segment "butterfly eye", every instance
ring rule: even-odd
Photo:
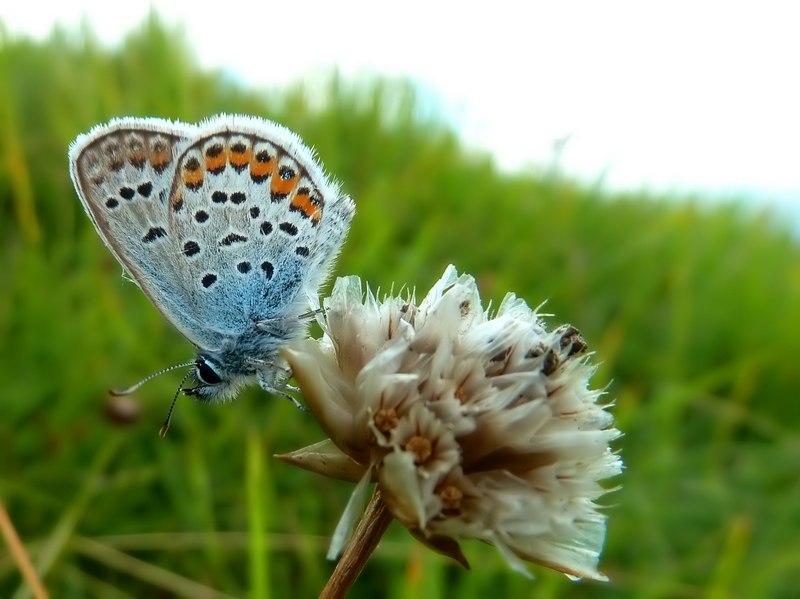
[[[197,358],[195,364],[197,377],[201,382],[210,385],[220,384],[222,380],[212,362],[203,356]]]

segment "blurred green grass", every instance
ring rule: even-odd
[[[449,262],[477,277],[487,303],[512,289],[534,306],[546,300],[551,324],[571,322],[581,329],[602,363],[594,382],[614,396],[626,468],[619,491],[607,497],[611,524],[601,568],[613,578],[610,584],[574,583],[538,567],[534,584],[510,572],[491,548],[467,544],[474,571],[467,572],[412,543],[405,531],[393,529],[361,577],[352,596],[721,597],[797,596],[800,565],[800,401],[800,334],[800,246],[769,212],[753,213],[734,203],[708,205],[700,199],[605,193],[558,177],[500,173],[486,156],[462,149],[452,131],[425,113],[411,85],[395,81],[344,81],[332,74],[325,85],[256,92],[242,89],[220,73],[199,72],[182,37],[152,17],[113,51],[101,48],[89,31],[55,33],[45,44],[12,37],[0,29],[0,494],[54,597],[203,596],[316,596],[331,568],[323,553],[351,488],[292,469],[268,457],[322,438],[311,417],[254,389],[232,404],[208,407],[181,399],[168,439],[156,435],[178,377],[160,377],[138,393],[142,414],[134,425],[115,426],[106,415],[106,390],[192,356],[190,345],[170,329],[106,251],[80,207],[67,173],[66,148],[75,135],[115,115],[148,115],[195,121],[220,111],[258,114],[285,123],[311,144],[357,202],[358,212],[337,272],[357,274],[386,290],[395,282],[426,290]],[[0,596],[23,596],[20,578],[7,552],[0,548]]]

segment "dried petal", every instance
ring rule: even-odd
[[[327,439],[298,450],[289,453],[276,455],[275,457],[285,462],[316,473],[333,478],[355,482],[361,481],[368,468],[358,463],[338,449],[331,439]]]

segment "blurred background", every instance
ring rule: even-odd
[[[800,178],[798,167],[800,86],[794,73],[800,46],[790,8],[768,3],[670,3],[657,10],[636,2],[563,3],[547,8],[496,1],[477,10],[461,4],[408,2],[387,7],[351,2],[228,4],[174,3],[153,9],[147,2],[60,4],[30,1],[0,10],[0,496],[53,597],[315,597],[333,566],[323,556],[352,486],[294,470],[270,457],[323,438],[312,417],[253,388],[232,404],[207,407],[181,398],[168,437],[156,436],[181,375],[165,375],[143,387],[129,403],[111,400],[106,391],[193,356],[192,347],[164,322],[103,246],[83,212],[69,179],[66,152],[74,136],[116,115],[157,116],[193,122],[218,112],[247,112],[280,121],[303,136],[356,201],[358,212],[336,272],[360,275],[374,287],[413,286],[424,293],[450,263],[477,277],[486,305],[512,290],[535,306],[545,301],[551,327],[569,321],[583,332],[601,365],[592,383],[613,398],[626,470],[606,499],[610,530],[601,564],[611,583],[577,583],[538,567],[534,583],[510,571],[495,550],[473,542],[463,547],[474,568],[469,572],[415,544],[404,530],[392,528],[359,580],[351,596],[426,597],[791,597],[800,595],[800,432],[800,368]],[[0,597],[24,597],[28,594],[6,547],[0,544]]]

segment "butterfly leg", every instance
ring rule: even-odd
[[[262,370],[257,373],[257,379],[260,386],[266,391],[271,394],[288,400],[292,402],[296,408],[302,411],[307,411],[307,408],[294,397],[286,391],[298,392],[299,388],[292,386],[287,383],[282,385],[280,389],[274,384],[277,377],[270,378],[270,373],[266,372]],[[287,380],[292,375],[288,368],[283,370],[286,376],[283,380]]]

